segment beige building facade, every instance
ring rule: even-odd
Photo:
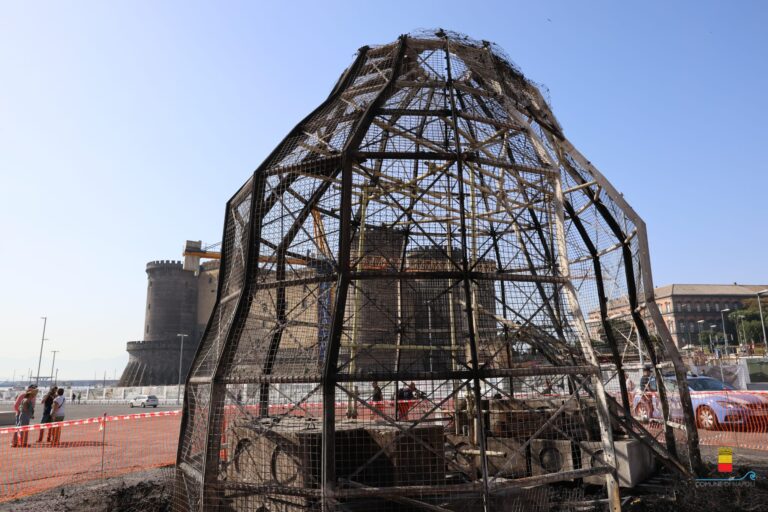
[[[712,331],[723,332],[723,317],[726,317],[726,329],[729,343],[735,344],[744,341],[739,338],[732,322],[727,322],[727,316],[730,312],[744,307],[744,301],[756,298],[757,292],[768,289],[768,285],[747,285],[734,283],[729,285],[715,284],[672,284],[655,288],[655,298],[667,326],[676,344],[680,347],[690,344],[699,345],[699,332]]]

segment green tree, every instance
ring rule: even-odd
[[[728,314],[728,319],[733,325],[738,332],[738,337],[741,342],[754,343],[761,343],[764,341],[762,335],[762,326],[760,318],[760,313],[756,298],[743,301],[743,308],[733,311]],[[764,307],[764,315],[766,310]]]
[[[719,345],[723,345],[723,337],[722,332],[715,331],[708,330],[698,333],[699,341],[700,346],[709,347],[710,337],[712,342],[713,348]]]

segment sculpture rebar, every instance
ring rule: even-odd
[[[518,510],[560,499],[586,499],[549,483],[578,480],[605,485],[591,501],[619,511],[615,439],[622,434],[678,475],[689,475],[698,463],[697,439],[686,386],[679,386],[682,416],[669,412],[669,397],[686,372],[654,302],[645,226],[616,190],[567,140],[540,91],[492,44],[440,31],[400,37],[395,43],[362,49],[323,103],[295,127],[227,204],[218,300],[187,380],[174,501],[176,510]],[[651,364],[657,374],[665,437],[661,443],[634,417],[635,393],[627,383],[644,364]],[[608,314],[614,300],[628,304],[624,316]]]

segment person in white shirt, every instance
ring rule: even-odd
[[[57,394],[58,396],[55,398],[51,415],[54,421],[63,421],[65,414],[65,405],[66,399],[64,396],[64,389],[58,389]]]
[[[64,388],[59,388],[57,393],[58,395],[53,402],[53,409],[51,415],[53,422],[59,422],[64,420],[65,416],[65,407],[66,399],[64,396]],[[52,437],[51,446],[56,446],[60,443],[61,427],[59,426],[52,429]]]

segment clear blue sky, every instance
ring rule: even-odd
[[[427,2],[378,2],[124,2],[5,2],[0,9],[0,257],[0,378],[36,365],[43,314],[50,318],[43,368],[51,368],[49,348],[60,349],[61,378],[119,374],[125,361],[124,343],[141,337],[146,289],[145,262],[154,259],[179,259],[184,239],[219,241],[225,201],[294,124],[323,99],[361,45],[387,42],[418,27],[442,27],[499,43],[530,78],[549,87],[553,108],[570,139],[620,190],[648,224],[656,285],[677,282],[767,282],[765,203],[768,176],[763,152],[768,144],[768,2]]]

